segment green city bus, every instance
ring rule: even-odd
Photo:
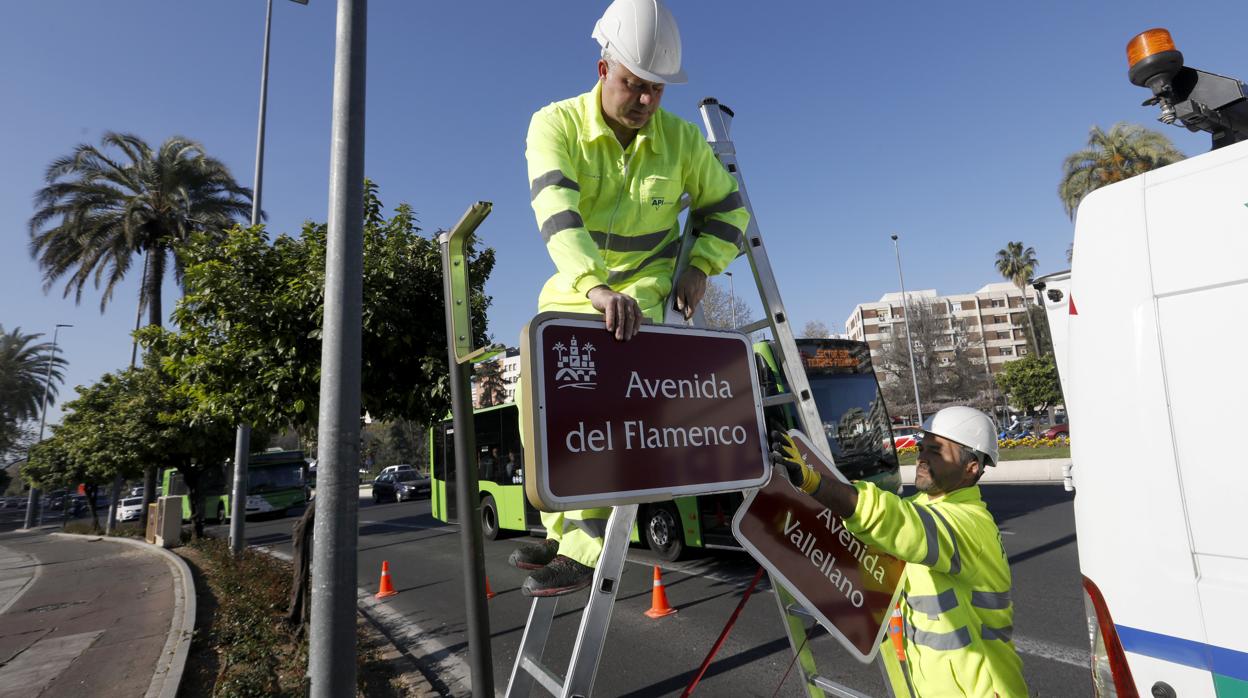
[[[245,505],[246,514],[274,513],[281,517],[285,516],[289,509],[305,505],[308,501],[307,472],[308,465],[302,451],[269,451],[250,455],[248,470],[248,496]],[[227,463],[218,468],[207,468],[200,476],[204,518],[219,523],[227,521],[231,511],[231,491],[233,479],[233,464]],[[192,515],[189,492],[182,475],[174,468],[164,469],[162,477],[163,491],[168,496],[182,496],[182,520],[190,520]]]
[[[868,479],[894,492],[900,488],[900,474],[887,411],[871,364],[869,347],[865,343],[840,339],[798,339],[797,343],[837,466],[850,479]],[[519,432],[519,411],[514,402],[475,410],[474,421],[483,536],[494,541],[506,530],[544,535],[538,512],[525,498],[523,482],[523,453]],[[684,497],[640,505],[632,541],[646,544],[660,559],[677,560],[689,547],[741,549],[731,532],[731,519],[744,498],[740,491],[720,494]],[[456,522],[454,434],[453,422],[449,418],[429,430],[432,515],[443,522]],[[769,342],[755,344],[762,388],[767,396],[785,392],[784,386],[778,382],[774,355]],[[794,424],[791,404],[767,409],[768,424]]]

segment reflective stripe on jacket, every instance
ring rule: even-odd
[[[534,114],[529,127],[526,154],[532,204],[541,234],[558,271],[545,283],[539,298],[539,310],[594,312],[585,295],[593,287],[604,284],[637,300],[643,312],[656,321],[662,321],[662,305],[672,288],[680,234],[678,222],[682,195],[688,194],[697,236],[689,262],[710,276],[722,272],[738,253],[749,215],[739,195],[736,180],[721,166],[696,126],[660,108],[625,150],[600,114],[600,81],[591,92],[547,106]]]
[[[922,493],[904,500],[869,483],[857,482],[858,502],[854,514],[845,521],[845,527],[858,537],[906,561],[901,607],[905,624],[907,664],[918,696],[1027,696],[1027,690],[1012,640],[1011,574],[998,527],[985,506],[977,485],[934,498]],[[896,655],[887,639],[882,651],[894,683],[905,694]]]

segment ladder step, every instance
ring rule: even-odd
[[[766,318],[735,328],[742,333],[749,334],[761,330],[766,329],[770,327],[770,321]]]
[[[777,395],[769,396],[765,396],[762,401],[764,408],[793,403],[797,402],[794,393],[783,393]]]
[[[520,667],[536,679],[539,684],[544,688],[553,696],[561,696],[563,693],[563,679],[557,675],[546,667],[526,656],[521,658]]]
[[[813,674],[810,678],[810,683],[824,691],[826,695],[841,698],[871,698],[868,695],[838,684],[817,674]]]

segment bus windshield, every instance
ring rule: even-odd
[[[303,488],[302,469],[302,463],[296,462],[259,466],[250,468],[248,474],[248,494],[255,494],[286,489]]]
[[[848,479],[855,480],[899,467],[897,457],[892,445],[889,423],[874,375],[870,374],[838,374],[810,378],[810,384],[837,467]]]

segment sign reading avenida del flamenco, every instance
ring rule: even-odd
[[[753,352],[747,337],[736,332],[644,324],[638,336],[621,343],[605,330],[601,317],[544,312],[533,319],[525,329],[521,376],[524,384],[526,491],[537,506],[553,510],[669,499],[674,496],[738,490],[762,485],[768,477],[766,446]]]

